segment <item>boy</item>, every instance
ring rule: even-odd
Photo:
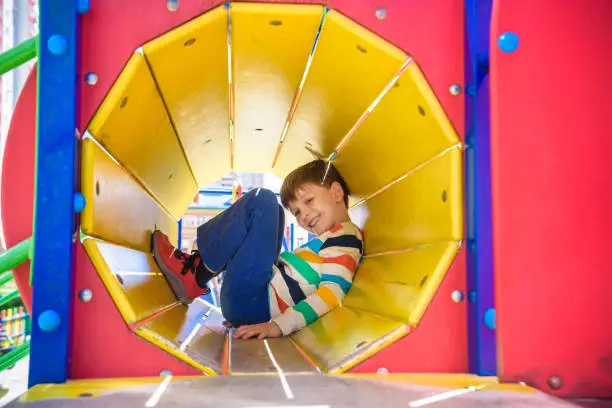
[[[154,231],[152,238],[152,251],[155,259],[180,301],[187,304],[206,292],[206,283],[222,271],[227,271],[221,289],[221,306],[224,317],[235,329],[234,338],[260,338],[286,336],[308,325],[333,308],[339,306],[352,283],[352,279],[363,254],[363,238],[359,229],[350,221],[348,213],[348,186],[331,163],[325,177],[328,162],[317,160],[300,167],[288,175],[281,188],[281,202],[296,218],[299,225],[318,237],[293,252],[281,252],[284,227],[284,213],[273,192],[263,189],[254,189],[222,213],[197,229],[197,250],[188,255],[175,249],[161,231]]]

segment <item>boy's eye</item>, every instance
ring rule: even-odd
[[[306,203],[309,204],[313,201],[313,198],[308,198],[310,199],[307,199]]]

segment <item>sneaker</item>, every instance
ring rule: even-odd
[[[173,247],[166,235],[157,229],[152,235],[151,242],[153,256],[158,266],[166,278],[177,298],[184,304],[189,304],[196,298],[209,292],[209,288],[203,288],[198,285],[196,278],[196,271],[201,262],[200,256],[198,251],[193,251],[189,255]]]

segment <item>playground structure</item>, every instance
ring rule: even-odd
[[[603,0],[557,7],[552,2],[488,1],[331,1],[259,2],[181,1],[63,1],[41,2],[38,70],[31,73],[15,111],[3,162],[2,217],[8,246],[17,245],[33,234],[32,273],[27,262],[15,269],[15,279],[32,318],[30,385],[73,382],[55,387],[34,387],[24,399],[100,397],[110,389],[157,385],[181,377],[250,375],[265,383],[271,372],[309,374],[313,385],[342,378],[355,387],[380,380],[463,390],[529,394],[529,386],[496,383],[521,382],[559,397],[612,398],[612,329],[601,324],[612,309],[602,240],[610,219],[605,178],[610,166],[603,156],[612,143],[605,136],[605,93],[601,88],[612,54],[605,46],[612,7]],[[288,339],[265,342],[232,342],[223,327],[218,308],[204,301],[179,305],[148,253],[149,234],[155,227],[178,238],[178,223],[199,188],[231,171],[272,171],[282,176],[295,167],[318,156],[334,161],[352,188],[351,215],[365,230],[366,257],[342,306]],[[575,64],[558,64],[566,50],[553,40],[571,27]],[[577,142],[563,143],[572,134],[583,134]],[[547,16],[536,24],[523,15]],[[318,378],[320,372],[350,376]],[[439,373],[428,377],[393,373]],[[585,83],[563,80],[577,74]],[[577,11],[591,18],[575,21]],[[38,138],[33,118],[38,114]]]

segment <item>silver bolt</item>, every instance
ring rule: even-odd
[[[375,15],[377,19],[382,20],[386,18],[387,14],[387,10],[384,8],[379,8],[375,10]]]
[[[456,303],[461,303],[464,299],[464,293],[460,290],[454,290],[451,295],[451,299]]]
[[[454,84],[450,86],[449,89],[451,95],[456,96],[460,95],[462,91],[462,87],[458,84]]]
[[[79,292],[79,298],[82,302],[86,303],[92,300],[93,296],[93,294],[91,290],[87,289],[84,289]]]
[[[178,10],[179,5],[179,1],[177,0],[167,0],[166,3],[167,8],[168,10],[173,12]]]
[[[561,389],[563,384],[562,380],[560,376],[555,375],[550,377],[549,377],[547,381],[549,387],[553,390],[557,390]]]
[[[97,84],[98,80],[98,78],[97,74],[93,72],[90,72],[85,75],[85,82],[89,85],[93,86]]]
[[[377,374],[387,374],[389,373],[388,369],[384,368],[386,367],[382,367],[377,369]]]
[[[166,377],[171,376],[173,375],[171,371],[169,370],[162,370],[159,375],[161,376],[159,377]]]

